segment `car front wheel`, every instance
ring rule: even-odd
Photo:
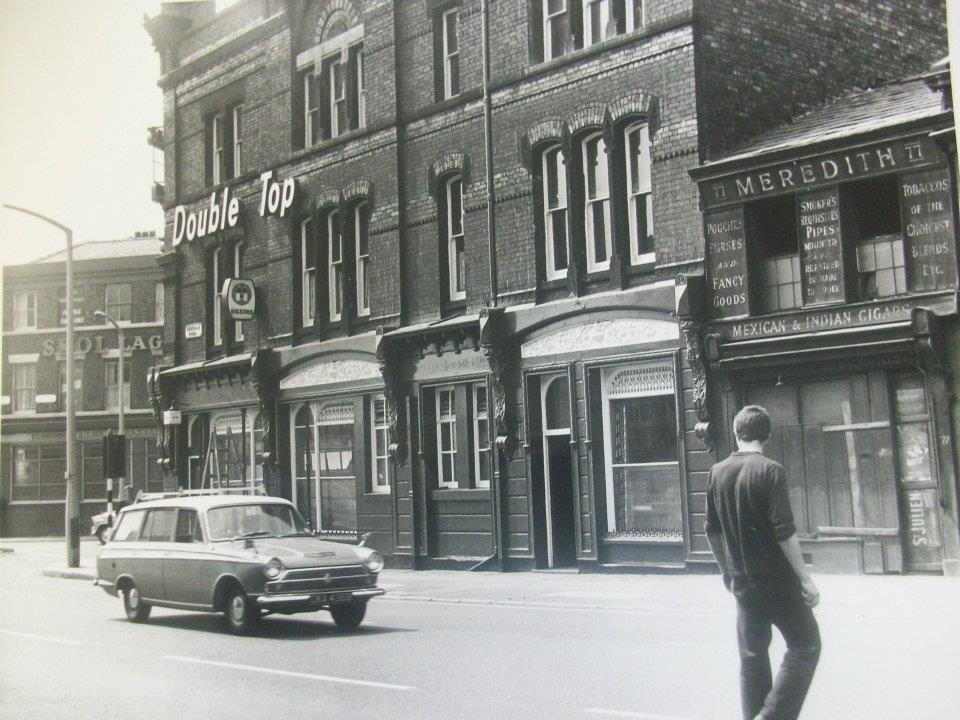
[[[359,626],[364,619],[366,608],[366,602],[361,602],[363,601],[333,605],[330,608],[330,612],[334,621],[339,628],[346,629],[353,629]]]
[[[109,526],[103,526],[97,531],[96,536],[100,544],[106,544],[108,540],[109,529],[110,530]]]
[[[224,609],[226,619],[230,629],[237,633],[244,633],[249,631],[260,618],[260,611],[251,605],[244,592],[239,588],[234,588],[227,593]]]
[[[151,606],[143,601],[136,586],[131,584],[123,590],[123,600],[125,613],[128,620],[136,623],[145,622],[150,616]]]

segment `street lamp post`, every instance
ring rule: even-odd
[[[124,414],[124,406],[125,402],[124,393],[124,335],[122,327],[111,317],[104,311],[97,310],[93,313],[95,317],[104,319],[112,325],[118,334],[118,403],[119,407],[118,414],[118,433],[123,436],[125,431]]]
[[[74,357],[73,264],[73,231],[68,227],[44,215],[22,207],[4,204],[3,207],[32,216],[55,227],[64,232],[66,241],[66,377],[66,458],[65,477],[66,483],[65,520],[67,563],[68,567],[75,568],[80,565],[80,504],[78,479],[75,473],[75,419],[74,396]]]

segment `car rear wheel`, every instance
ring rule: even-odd
[[[123,600],[125,613],[128,620],[136,623],[145,622],[149,617],[151,610],[151,606],[143,601],[140,595],[139,591],[135,585],[129,584],[123,591]]]
[[[110,528],[109,526],[103,526],[97,530],[96,536],[100,544],[106,544],[108,540],[108,536]]]
[[[242,589],[237,587],[227,591],[224,607],[225,617],[229,627],[233,632],[240,633],[248,632],[260,618],[261,614],[258,608],[252,606]]]
[[[330,612],[334,621],[339,628],[346,629],[353,629],[359,626],[364,619],[366,608],[366,602],[361,601],[332,605],[330,608]]]

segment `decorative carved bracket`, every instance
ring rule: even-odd
[[[403,466],[407,457],[407,449],[403,441],[404,431],[400,409],[403,401],[403,394],[400,388],[399,365],[395,344],[385,339],[385,333],[389,330],[379,325],[376,330],[376,353],[380,372],[383,377],[387,422],[391,441],[388,448],[389,455],[399,464]]]
[[[491,388],[494,404],[494,415],[495,445],[504,452],[507,458],[511,458],[517,444],[513,418],[509,416],[506,399],[505,382],[509,355],[506,345],[503,341],[504,308],[485,308],[480,311],[480,346],[490,366]]]
[[[278,394],[278,384],[275,358],[275,354],[269,350],[262,350],[257,353],[253,361],[253,383],[258,399],[258,416],[263,424],[263,451],[262,456],[264,465],[273,465],[277,464],[276,441],[276,421],[275,417],[276,401]]]
[[[690,367],[693,379],[693,401],[694,409],[698,419],[695,429],[696,434],[704,443],[707,448],[711,450],[715,449],[716,441],[712,434],[708,404],[706,367],[704,362],[703,341],[703,324],[692,320],[680,320],[680,328],[687,354],[687,360]]]

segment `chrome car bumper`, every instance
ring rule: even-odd
[[[276,607],[292,604],[311,604],[322,605],[339,602],[349,602],[355,600],[367,600],[376,596],[383,595],[385,591],[379,588],[332,591],[304,594],[261,595],[256,598],[257,605],[265,608]]]
[[[94,580],[94,585],[102,588],[106,592],[114,597],[118,597],[118,592],[115,583],[100,579]]]

